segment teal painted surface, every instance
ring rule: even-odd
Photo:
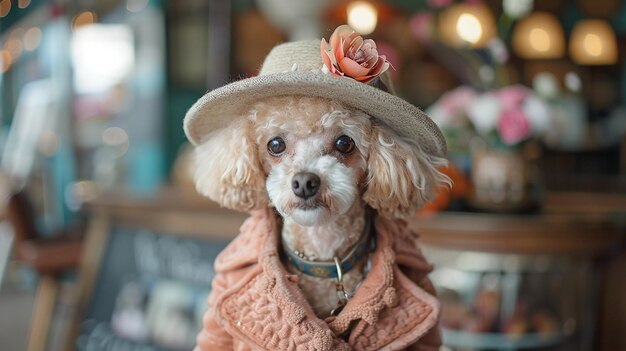
[[[156,142],[145,142],[139,145],[131,145],[129,152],[128,173],[129,178],[128,183],[133,191],[139,195],[149,195],[154,193],[165,181],[164,173],[163,154],[164,153],[163,146]]]
[[[615,16],[612,20],[611,22],[615,31],[618,36],[622,36],[626,35],[626,3]]]
[[[566,9],[560,17],[561,23],[563,27],[566,38],[567,39],[571,33],[576,23],[585,18],[577,6],[573,5],[566,8]]]
[[[38,7],[42,5],[51,3],[53,1],[47,0],[32,0],[29,6],[23,9],[18,8],[17,4],[17,0],[11,0],[13,4],[9,13],[6,17],[0,19],[0,33],[2,33],[16,23],[25,17]]]
[[[622,66],[621,73],[622,71],[621,82],[621,95],[620,99],[622,104],[626,104],[626,60],[622,60]]]
[[[77,213],[68,208],[66,198],[66,193],[69,185],[73,184],[76,180],[76,163],[71,145],[62,145],[55,156],[50,159],[50,169],[52,176],[52,185],[51,194],[57,205],[53,208],[54,212],[53,215],[57,223],[53,223],[53,227],[61,228],[73,222],[77,218]]]
[[[425,0],[387,0],[387,3],[393,5],[406,12],[410,13],[429,8]]]
[[[203,95],[203,91],[181,90],[176,90],[172,89],[168,93],[167,120],[165,124],[165,136],[167,148],[166,150],[166,169],[170,171],[180,148],[187,140],[183,130],[183,121],[185,114],[190,107]]]
[[[242,12],[255,7],[255,1],[253,0],[233,0],[233,8],[235,12]]]

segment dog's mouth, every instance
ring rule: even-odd
[[[289,212],[288,216],[292,218],[295,222],[303,226],[316,226],[321,224],[328,220],[330,216],[330,211],[326,209],[329,208],[328,207],[318,203],[301,203],[301,204],[294,206],[292,211]]]
[[[328,209],[327,205],[320,201],[306,201],[302,203],[295,206],[295,209],[306,211],[309,211],[321,209]]]
[[[324,204],[315,202],[316,203],[306,203],[298,205],[295,208],[299,210],[306,211],[310,211],[317,210],[329,207]]]

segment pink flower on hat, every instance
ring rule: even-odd
[[[503,142],[510,145],[516,144],[530,136],[531,130],[530,122],[521,109],[515,108],[509,109],[503,111],[498,122],[498,130]]]
[[[343,25],[336,28],[327,44],[325,39],[321,39],[321,52],[324,65],[330,74],[337,76],[347,76],[364,83],[369,82],[387,70],[391,66],[384,55],[379,55],[374,41],[370,39],[364,39],[355,31],[347,25]]]

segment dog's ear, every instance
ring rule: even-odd
[[[446,159],[429,155],[423,152],[419,145],[412,141],[400,137],[384,126],[373,124],[369,151],[366,189],[362,199],[380,214],[388,218],[402,218],[412,215],[427,202],[433,199],[439,187],[445,184],[450,184],[450,179],[437,170],[448,163]]]
[[[201,194],[228,208],[241,211],[246,211],[256,208],[267,207],[268,199],[265,187],[265,175],[260,164],[256,147],[252,137],[249,121],[241,120],[226,128],[217,131],[212,134],[200,145],[195,149],[195,171],[194,178],[197,191]]]

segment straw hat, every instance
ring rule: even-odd
[[[254,103],[268,97],[284,95],[308,95],[337,100],[351,107],[361,110],[386,125],[401,136],[416,140],[425,152],[433,156],[445,157],[447,150],[446,142],[441,132],[433,121],[423,111],[402,99],[374,85],[384,87],[379,78],[368,84],[346,77],[338,77],[321,71],[323,65],[319,39],[286,43],[274,47],[265,60],[258,76],[234,82],[205,94],[188,111],[184,120],[184,129],[188,139],[195,145],[201,144],[209,133],[227,126],[235,119],[243,118]]]

